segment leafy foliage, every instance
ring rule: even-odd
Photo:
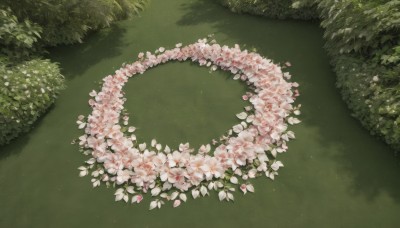
[[[22,133],[28,131],[32,125],[49,107],[54,101],[64,86],[64,79],[57,64],[44,60],[31,57],[39,55],[43,46],[52,46],[80,42],[89,31],[109,26],[113,21],[138,13],[144,6],[147,0],[20,0],[0,0],[0,145],[7,143]]]
[[[305,20],[308,19],[313,19],[318,18],[314,7],[305,7],[301,9],[298,9],[291,7],[292,3],[292,0],[218,0],[221,4],[231,9],[231,11],[239,13],[248,13],[252,14],[265,16],[271,18],[275,18],[284,19],[288,18],[301,19]]]
[[[12,14],[11,10],[9,9],[0,9],[0,52],[6,55],[11,58],[16,59],[23,58],[29,56],[31,52],[35,50],[34,44],[40,39],[41,27],[34,24],[27,20],[23,22],[19,22],[16,16]]]
[[[37,119],[41,115],[47,110],[49,106],[53,103],[64,86],[64,79],[59,70],[57,64],[52,63],[48,60],[34,59],[14,66],[7,66],[6,62],[1,62],[0,67],[0,145],[7,143],[12,139],[16,137],[20,134],[29,130],[31,126]]]
[[[3,4],[11,8],[17,17],[24,20],[29,20],[41,26],[43,30],[42,37],[42,42],[46,45],[54,46],[60,44],[69,44],[78,42],[82,42],[85,35],[90,31],[109,26],[113,21],[127,17],[134,13],[137,13],[144,8],[146,0],[37,0],[33,1],[27,0],[2,0]]]

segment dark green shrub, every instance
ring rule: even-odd
[[[43,30],[42,37],[42,42],[46,45],[54,46],[60,44],[69,44],[78,42],[82,42],[82,40],[89,30],[94,30],[108,26],[114,21],[128,16],[133,13],[135,13],[144,8],[145,0],[32,0],[2,0],[3,5],[10,7],[18,18],[24,20],[28,19],[33,22],[41,26]]]
[[[7,66],[4,61],[0,63],[0,145],[7,143],[12,139],[29,130],[31,126],[37,119],[41,115],[42,115],[55,100],[60,91],[64,86],[64,78],[60,73],[59,68],[56,63],[52,63],[48,60],[34,59],[29,61],[18,64],[14,66]]]
[[[4,54],[13,59],[19,59],[27,57],[35,50],[34,46],[40,37],[41,27],[37,25],[32,23],[28,19],[22,22],[18,21],[17,17],[13,15],[10,9],[0,9],[0,53]]]
[[[301,9],[298,9],[291,7],[292,3],[292,0],[218,0],[221,4],[229,8],[231,11],[239,13],[247,13],[264,16],[270,18],[286,19],[289,18],[297,19],[301,19],[305,20],[318,18],[314,7],[305,7]]]
[[[360,120],[364,127],[370,130],[371,134],[380,136],[397,151],[400,151],[400,89],[399,78],[400,66],[392,69],[381,66],[376,66],[370,61],[356,57],[342,55],[341,57],[337,58],[337,63],[335,69],[337,76],[337,82],[338,86],[341,90],[342,96],[352,111],[354,116]]]

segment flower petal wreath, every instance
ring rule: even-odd
[[[233,192],[237,185],[244,194],[255,191],[249,180],[258,176],[265,175],[273,180],[278,173],[278,169],[284,165],[276,159],[277,154],[287,151],[286,142],[294,138],[294,133],[287,130],[288,124],[296,124],[301,122],[291,114],[299,115],[300,104],[296,107],[292,104],[298,95],[297,84],[285,81],[290,78],[290,73],[282,73],[282,68],[256,53],[240,49],[238,45],[232,48],[221,46],[213,40],[201,39],[194,43],[183,47],[181,43],[171,50],[160,48],[154,53],[140,53],[136,62],[124,66],[111,75],[104,78],[104,82],[100,92],[91,91],[89,103],[94,111],[86,118],[80,114],[77,123],[80,129],[84,129],[86,133],[79,138],[80,151],[91,157],[84,166],[79,167],[80,176],[86,176],[91,172],[93,188],[99,186],[101,181],[118,188],[115,193],[115,200],[136,203],[142,201],[144,193],[150,192],[155,199],[150,203],[150,209],[159,208],[167,201],[173,201],[173,207],[179,206],[182,201],[186,202],[187,198],[186,192],[190,191],[193,199],[208,195],[210,190],[218,191],[219,200],[234,200]],[[217,141],[213,139],[214,149],[209,144],[200,146],[198,153],[191,153],[195,150],[189,147],[189,143],[179,145],[179,150],[173,150],[167,146],[163,147],[154,138],[149,146],[144,143],[139,144],[134,133],[136,128],[128,125],[128,117],[123,105],[126,100],[123,95],[122,88],[129,78],[137,74],[143,74],[147,69],[172,60],[184,61],[189,59],[211,68],[214,72],[219,67],[234,74],[233,79],[245,81],[251,90],[241,97],[251,102],[252,106],[248,106],[236,116],[243,121],[231,129]]]

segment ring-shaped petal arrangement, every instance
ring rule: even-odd
[[[136,62],[125,65],[112,75],[105,77],[101,91],[91,91],[89,103],[93,110],[87,117],[79,116],[77,123],[85,132],[79,139],[80,150],[86,155],[92,157],[79,168],[81,176],[91,175],[93,187],[97,187],[103,182],[108,186],[112,185],[116,187],[115,200],[135,203],[139,203],[143,198],[143,194],[149,192],[154,199],[150,202],[150,209],[159,208],[167,201],[172,201],[175,208],[187,200],[188,192],[194,199],[208,195],[211,190],[217,191],[219,199],[229,201],[234,199],[232,192],[239,188],[244,194],[255,191],[250,179],[263,175],[271,179],[278,175],[278,169],[284,165],[276,159],[277,154],[287,151],[287,142],[294,137],[294,133],[288,130],[288,124],[295,124],[301,122],[293,115],[298,115],[300,106],[294,106],[298,83],[288,82],[291,74],[282,72],[282,68],[256,53],[243,50],[237,45],[231,48],[217,44],[214,40],[201,39],[197,42],[183,47],[178,43],[175,48],[168,50],[160,48],[154,53],[140,53]],[[243,80],[249,87],[249,91],[242,98],[249,101],[253,105],[245,107],[243,112],[235,115],[241,120],[240,124],[234,126],[218,140],[213,140],[213,147],[209,144],[201,146],[196,153],[187,143],[181,144],[177,150],[161,145],[155,139],[149,144],[136,142],[135,127],[128,125],[128,116],[124,109],[125,98],[121,89],[131,76],[144,73],[147,69],[172,60],[179,61],[189,60],[211,68],[212,72],[219,68],[231,72],[234,80]]]

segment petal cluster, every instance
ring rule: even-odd
[[[261,174],[273,179],[284,164],[276,160],[277,154],[287,151],[287,142],[294,137],[294,133],[288,130],[288,124],[296,124],[301,121],[291,115],[300,111],[293,104],[298,93],[296,88],[299,84],[286,81],[287,73],[282,73],[282,68],[256,53],[243,50],[237,45],[233,47],[224,46],[202,39],[195,43],[182,47],[181,43],[172,49],[159,48],[155,54],[148,52],[139,54],[139,59],[134,63],[125,65],[113,74],[105,77],[100,91],[93,91],[89,94],[92,98],[88,101],[93,111],[86,118],[80,116],[77,123],[86,132],[78,139],[81,150],[90,157],[85,166],[79,167],[81,177],[91,173],[93,186],[97,187],[102,182],[119,186],[115,196],[117,201],[122,200],[128,202],[131,196],[131,203],[139,203],[143,198],[142,194],[149,191],[156,199],[151,202],[150,209],[159,208],[167,201],[172,201],[175,208],[187,200],[185,192],[190,191],[193,198],[208,195],[209,190],[217,191],[220,200],[233,200],[234,185],[244,193],[253,192],[255,188],[247,181]],[[245,107],[244,111],[236,115],[241,123],[232,127],[219,141],[214,141],[212,145],[203,145],[196,151],[187,143],[183,143],[175,150],[154,140],[149,144],[136,142],[136,128],[129,125],[129,117],[123,110],[126,99],[121,89],[130,77],[144,73],[147,69],[169,61],[185,61],[190,60],[215,70],[219,68],[232,73],[234,79],[245,81],[249,87],[249,91],[242,98],[250,102],[251,106]]]

